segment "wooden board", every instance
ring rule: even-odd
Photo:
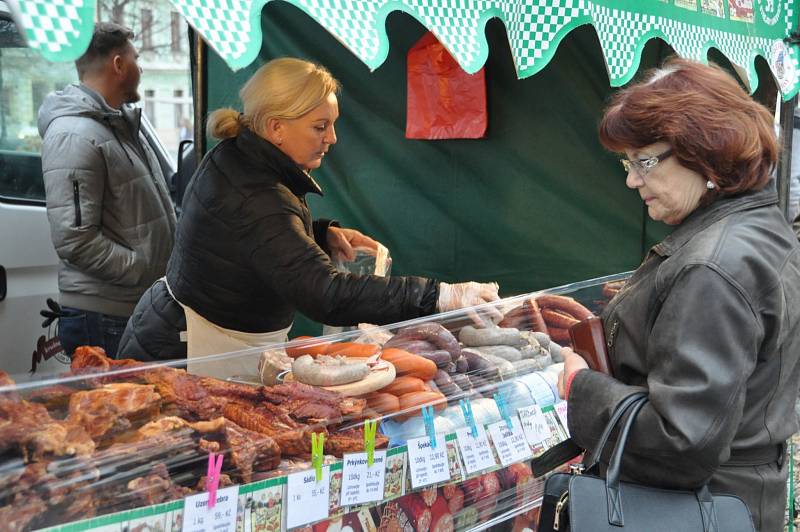
[[[394,365],[387,361],[381,360],[376,366],[372,367],[370,372],[363,380],[341,385],[320,387],[327,390],[334,391],[346,396],[360,396],[380,389],[388,385],[393,382],[396,376],[396,371]],[[294,382],[295,380],[290,370],[283,377],[283,382]],[[351,359],[354,361],[362,361],[365,359]]]

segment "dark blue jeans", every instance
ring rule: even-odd
[[[75,349],[80,346],[86,345],[102,347],[110,358],[116,358],[119,343],[129,318],[109,315],[68,307],[62,307],[64,314],[58,321],[58,337],[67,355],[71,356]]]

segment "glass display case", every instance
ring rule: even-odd
[[[599,313],[629,274],[620,274],[513,297],[484,305],[381,327],[362,324],[355,330],[250,350],[156,364],[110,359],[99,349],[87,346],[75,350],[70,373],[17,384],[12,376],[0,373],[0,443],[2,447],[0,512],[4,525],[16,530],[49,528],[64,530],[210,530],[265,531],[280,530],[469,530],[504,523],[509,530],[535,529],[545,474],[562,463],[547,454],[568,437],[566,404],[559,401],[556,385],[561,365],[560,346],[569,344],[569,326]],[[503,320],[494,324],[490,307],[503,313]]]

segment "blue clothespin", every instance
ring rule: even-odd
[[[431,405],[423,406],[421,410],[426,431],[431,443],[431,447],[435,449],[436,447],[436,437],[434,421],[434,413],[432,404]]]
[[[478,431],[477,426],[475,422],[470,400],[468,399],[462,399],[459,403],[466,422],[469,427],[471,427],[471,433],[473,438],[478,438]]]
[[[502,417],[505,421],[508,429],[512,429],[513,427],[508,411],[508,407],[503,394],[499,392],[494,394],[494,399],[497,405],[499,411]]]

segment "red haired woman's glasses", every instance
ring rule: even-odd
[[[662,153],[645,159],[632,160],[625,158],[621,158],[620,161],[626,173],[630,173],[632,167],[642,179],[659,163],[673,155],[673,150],[671,148]]]

